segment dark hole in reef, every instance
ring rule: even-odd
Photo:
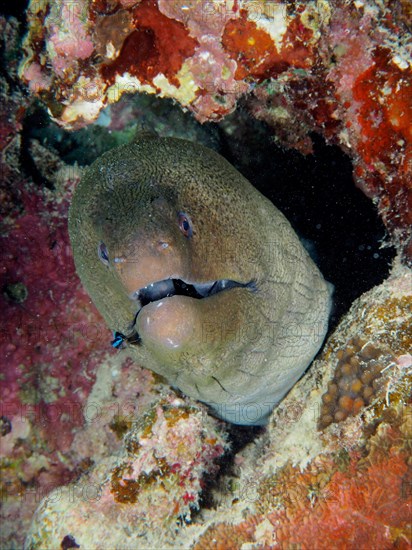
[[[26,11],[29,4],[29,0],[13,0],[12,2],[8,0],[4,0],[0,2],[0,13],[6,17],[14,17],[23,25],[25,31],[27,25],[26,22]]]
[[[50,119],[43,109],[35,104],[28,109],[23,120],[22,126],[21,137],[20,162],[21,167],[25,176],[30,177],[36,185],[45,187],[49,189],[54,189],[54,183],[42,173],[38,159],[33,158],[33,154],[30,150],[31,139],[35,136],[36,130],[41,134],[44,128],[48,127]]]
[[[75,548],[80,548],[76,541],[72,535],[66,535],[61,542],[60,546],[62,550],[67,550]]]
[[[334,285],[334,306],[330,326],[334,327],[356,298],[386,278],[395,252],[393,247],[380,247],[386,236],[386,231],[374,205],[354,184],[351,160],[339,147],[327,145],[321,136],[312,134],[314,154],[304,156],[297,151],[283,148],[274,143],[274,131],[264,123],[252,118],[242,103],[234,113],[218,124],[211,123],[199,124],[189,113],[185,113],[170,100],[164,100],[146,95],[124,97],[120,102],[104,112],[97,124],[75,132],[67,132],[48,121],[41,110],[30,112],[24,126],[24,139],[33,137],[56,150],[66,163],[89,164],[105,151],[120,144],[129,142],[137,129],[159,129],[162,136],[174,136],[200,142],[218,151],[228,160],[283,212],[307,247],[326,279]],[[32,163],[26,158],[25,166],[32,172],[33,178],[39,180]],[[48,187],[52,182],[43,182]]]

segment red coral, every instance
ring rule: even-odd
[[[412,214],[412,104],[410,99],[412,95],[412,80],[406,70],[401,70],[392,60],[391,52],[386,48],[379,47],[374,50],[373,64],[357,78],[353,88],[353,97],[359,104],[357,120],[361,128],[358,150],[361,160],[356,170],[359,184],[369,196],[379,196],[381,210],[385,222],[393,233],[396,228],[400,229],[399,237],[405,248],[411,236]]]
[[[310,66],[311,62],[311,49],[308,45],[313,33],[301,24],[300,17],[296,16],[288,27],[282,42],[282,50],[278,52],[271,37],[266,31],[259,29],[255,23],[247,19],[248,15],[245,10],[241,10],[241,18],[229,20],[225,27],[222,38],[223,47],[238,64],[236,78],[240,80],[246,77],[255,77],[259,81],[272,76],[278,75],[290,66],[302,68]]]
[[[159,11],[156,0],[144,0],[133,10],[133,22],[135,29],[124,41],[120,54],[116,60],[109,64],[102,67],[101,74],[106,81],[113,82],[116,74],[121,75],[126,72],[137,77],[144,83],[152,82],[153,78],[160,73],[166,75],[171,81],[180,69],[185,59],[192,56],[197,45],[197,41],[189,35],[183,24],[167,17]],[[179,85],[178,80],[175,85]]]

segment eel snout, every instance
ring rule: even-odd
[[[168,307],[162,309],[169,314],[162,320],[166,325],[182,322],[184,315],[184,306],[188,307],[188,302],[184,300],[182,301],[173,300],[168,303],[167,300],[174,297],[184,297],[199,300],[211,297],[234,288],[247,288],[253,291],[257,289],[254,281],[243,283],[228,279],[217,280],[203,283],[187,282],[181,279],[175,278],[169,278],[151,283],[144,287],[137,290],[130,295],[130,299],[137,301],[140,305],[138,310],[131,325],[132,335],[127,338],[128,343],[140,344],[141,338],[136,328],[138,317],[142,310],[151,304],[157,302],[157,306],[162,307],[165,303]],[[175,307],[179,304],[178,311]]]

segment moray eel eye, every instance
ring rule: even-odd
[[[104,265],[108,266],[109,264],[109,258],[108,251],[106,245],[102,242],[100,242],[98,246],[98,256],[100,260]]]
[[[178,219],[179,227],[182,232],[184,236],[188,238],[192,236],[192,224],[190,219],[185,213],[181,212],[178,215]]]

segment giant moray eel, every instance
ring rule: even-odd
[[[69,229],[77,271],[86,290],[112,330],[120,334],[137,362],[161,375],[186,394],[209,405],[217,416],[236,424],[264,424],[273,408],[296,382],[315,356],[325,336],[330,308],[330,290],[285,217],[234,168],[216,152],[188,141],[145,134],[130,144],[110,151],[91,164],[75,192],[70,210]]]

